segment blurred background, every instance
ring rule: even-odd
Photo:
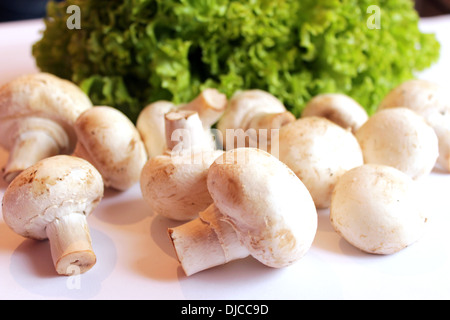
[[[30,19],[40,18],[45,15],[45,7],[48,0],[0,0],[0,22]],[[416,8],[423,17],[445,14],[450,14],[450,0],[415,0],[416,4]],[[63,0],[55,0],[59,2]]]

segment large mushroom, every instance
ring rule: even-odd
[[[209,167],[223,152],[212,147],[211,143],[205,139],[202,123],[197,112],[191,111],[179,110],[170,112],[165,116],[166,122],[165,126],[166,130],[167,149],[164,154],[150,158],[143,168],[140,180],[141,190],[143,197],[154,213],[175,220],[184,221],[196,218],[199,212],[205,210],[213,201],[207,189],[206,179]]]
[[[318,209],[324,209],[329,207],[333,189],[340,176],[349,170],[364,163],[362,152],[357,140],[351,132],[343,128],[323,117],[305,117],[285,126],[280,130],[279,143],[279,159],[291,168],[307,187],[311,194]]]
[[[76,136],[73,126],[78,116],[86,110],[91,108],[92,104],[88,97],[79,87],[68,81],[46,73],[38,73],[19,77],[0,88],[0,145],[9,152],[9,159],[4,172],[4,180],[9,183],[22,171],[42,159],[59,154],[68,154],[72,153],[76,143]]]
[[[439,157],[436,163],[446,171],[450,171],[450,93],[444,87],[432,82],[425,80],[411,80],[403,83],[391,91],[384,99],[380,105],[379,110],[402,107],[408,108],[422,116],[435,131],[439,142]]]
[[[289,168],[273,156],[262,150],[254,148],[238,148],[225,153],[214,162],[209,170],[207,182],[208,189],[214,201],[198,218],[185,224],[168,230],[178,258],[187,276],[235,260],[244,258],[250,255],[269,267],[278,268],[289,266],[303,257],[311,246],[317,230],[317,212],[310,194],[304,185]]]
[[[328,94],[320,94],[309,101],[302,113],[302,117],[309,117],[313,116],[318,117],[323,117],[339,125],[345,129],[349,129],[354,133],[370,118],[364,108],[360,104],[350,97],[344,94],[334,93],[330,93]]]
[[[341,177],[334,190],[330,210],[330,220],[337,233],[354,246],[367,253],[387,255],[395,253],[405,248],[420,239],[424,233],[427,221],[427,215],[422,204],[423,198],[416,183],[406,174],[389,166],[373,164],[367,164],[351,170]]]
[[[96,256],[92,248],[90,233],[87,222],[87,218],[100,202],[103,196],[104,189],[101,175],[89,162],[73,156],[57,155],[40,161],[20,173],[8,187],[4,195],[2,205],[4,221],[14,231],[21,236],[37,240],[49,239],[53,261],[58,275],[71,275],[76,269],[78,274],[84,273],[94,266],[96,262]]]
[[[105,187],[112,188],[121,191],[125,191],[134,185],[139,182],[141,171],[148,158],[144,144],[138,131],[132,122],[120,111],[111,107],[105,106],[97,106],[82,113],[78,118],[74,125],[78,140],[75,150],[73,155],[85,159],[95,166],[102,176],[104,181]]]
[[[235,148],[246,147],[257,147],[272,154],[272,137],[278,137],[274,133],[283,126],[296,120],[295,116],[287,110],[282,102],[270,93],[260,90],[247,90],[238,92],[232,97],[224,114],[217,124],[217,128],[221,134],[223,147],[227,151]]]
[[[178,106],[168,101],[158,101],[151,104],[144,108],[137,120],[136,126],[141,135],[146,147],[150,158],[164,154],[167,148],[166,142],[165,123],[165,115],[171,111],[184,110],[197,112],[202,122],[205,131],[205,135],[211,136],[211,127],[217,122],[224,112],[228,101],[226,96],[215,89],[205,89],[194,100],[189,103]]]
[[[382,164],[391,166],[407,174],[415,180],[419,179],[429,174],[434,167],[439,154],[438,139],[432,127],[427,124],[423,118],[409,109],[405,108],[382,109],[375,114],[357,131],[355,135],[359,142],[364,156],[365,163]]]

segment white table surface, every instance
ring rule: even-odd
[[[278,270],[265,267],[251,257],[203,272],[190,277],[185,276],[177,261],[166,232],[167,228],[179,224],[152,213],[145,205],[138,185],[123,193],[107,191],[101,204],[89,219],[94,248],[98,261],[94,268],[79,278],[62,277],[55,274],[47,241],[39,242],[22,238],[11,231],[0,216],[0,299],[174,299],[179,300],[224,299],[276,299],[450,299],[450,175],[436,171],[421,182],[423,186],[423,200],[428,202],[431,216],[426,235],[418,242],[397,254],[389,256],[376,256],[363,253],[351,246],[334,232],[328,218],[328,210],[319,211],[319,224],[316,238],[311,249],[305,257],[293,266]],[[31,53],[31,45],[40,38],[39,32],[43,27],[42,21],[31,21],[0,24],[0,84],[23,74],[37,71]],[[419,76],[447,85],[450,90],[450,16],[422,20],[421,27],[424,31],[436,32],[443,46],[441,61]],[[7,153],[0,149],[0,169],[6,163]],[[6,188],[6,184],[0,180],[0,199]]]

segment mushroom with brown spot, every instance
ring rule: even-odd
[[[89,162],[73,156],[57,155],[40,161],[20,173],[7,188],[4,195],[2,205],[3,218],[7,225],[15,232],[21,236],[37,240],[49,239],[52,257],[57,273],[63,275],[81,274],[92,268],[96,262],[96,256],[93,250],[87,219],[102,199],[104,189],[101,175]]]
[[[338,182],[334,190],[330,210],[330,220],[336,232],[352,245],[361,250],[368,253],[386,255],[398,252],[419,240],[424,234],[428,218],[419,185],[406,174],[389,166],[373,164],[367,164],[351,170],[343,175]]]
[[[76,144],[76,136],[73,126],[76,120],[81,113],[91,108],[92,104],[88,97],[79,87],[68,81],[46,73],[39,73],[18,77],[0,88],[0,145],[9,152],[9,159],[4,172],[4,180],[9,183],[22,171],[42,159],[60,154],[71,154]]]
[[[199,214],[199,218],[180,226],[168,230],[178,258],[185,273],[189,276],[201,271],[239,259],[242,259],[250,255],[269,267],[278,268],[287,267],[302,258],[309,250],[315,237],[318,221],[317,212],[310,194],[304,185],[288,167],[273,156],[262,150],[254,148],[238,148],[225,153],[214,162],[209,170],[207,181],[208,189],[214,201],[212,205]]]
[[[279,159],[286,164],[294,171],[310,192],[318,209],[325,209],[329,207],[333,189],[340,176],[349,170],[364,163],[362,151],[356,138],[351,132],[322,117],[308,117],[299,119],[295,122],[285,126],[280,130],[279,141]]]
[[[97,106],[82,113],[78,118],[74,126],[78,139],[78,141],[73,155],[83,158],[93,164],[101,174],[104,180],[105,187],[112,188],[120,191],[124,191],[130,188],[134,185],[139,182],[141,171],[148,158],[144,144],[138,131],[132,122],[120,111],[111,107],[105,106]]]
[[[165,123],[167,144],[168,148],[164,154],[150,158],[143,168],[140,180],[141,190],[144,199],[154,213],[175,220],[184,221],[196,218],[199,212],[205,210],[213,201],[208,191],[206,182],[208,170],[213,161],[221,155],[224,151],[213,148],[204,132],[202,123],[197,112],[182,110],[169,112],[165,117]]]
[[[302,117],[309,117],[313,116],[326,118],[331,121],[346,129],[350,129],[354,134],[369,118],[368,114],[360,104],[350,97],[346,95],[337,93],[330,93],[328,94],[321,94],[316,96],[308,102],[302,114]]]

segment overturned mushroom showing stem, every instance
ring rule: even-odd
[[[42,159],[60,154],[71,154],[76,144],[76,137],[73,126],[78,116],[86,110],[92,107],[92,103],[84,92],[74,84],[70,82],[45,73],[38,73],[20,77],[6,84],[0,88],[0,145],[10,152],[9,159],[4,172],[4,180],[9,183],[22,171]]]
[[[211,136],[211,127],[217,122],[224,112],[228,102],[227,97],[215,89],[206,89],[200,93],[198,97],[189,103],[179,106],[167,101],[158,101],[147,106],[140,114],[137,120],[136,126],[141,135],[146,147],[148,154],[150,158],[164,154],[167,148],[166,142],[165,125],[165,115],[171,111],[184,110],[197,112],[202,122],[206,136]]]
[[[405,108],[395,108],[391,109],[380,110],[369,119],[356,133],[356,137],[360,144],[364,157],[365,163],[382,164],[391,166],[405,173],[416,180],[429,174],[434,167],[439,154],[438,139],[432,127],[427,124],[423,118],[409,109]]]
[[[105,187],[112,188],[121,191],[125,191],[134,185],[139,182],[141,171],[148,158],[144,144],[138,131],[132,122],[121,112],[111,107],[103,106],[97,106],[82,113],[78,118],[75,124],[75,128],[78,139],[77,145],[73,155],[85,159],[95,166],[102,176],[104,181]]]
[[[313,116],[318,117],[323,117],[337,124],[345,129],[350,129],[354,134],[369,118],[368,114],[362,106],[349,96],[342,94],[333,93],[331,94],[322,94],[315,97],[308,102],[302,114],[302,117],[309,117]]]
[[[187,276],[235,260],[244,258],[250,255],[269,267],[278,268],[289,266],[303,257],[311,246],[317,230],[317,212],[310,194],[304,185],[290,169],[273,156],[262,150],[254,148],[238,148],[225,153],[214,162],[209,170],[207,184],[214,203],[200,214],[198,218],[178,227],[169,229],[168,231],[178,258]]]
[[[21,172],[8,187],[4,195],[2,206],[4,220],[11,229],[21,236],[37,240],[49,239],[53,261],[58,274],[63,275],[81,274],[92,268],[96,262],[96,256],[92,248],[90,233],[86,219],[96,207],[103,197],[103,184],[101,175],[89,162],[73,156],[59,155],[41,160],[41,161]]]
[[[272,139],[273,136],[272,131],[280,129],[283,126],[296,120],[295,116],[286,110],[286,108],[281,101],[269,93],[261,90],[248,90],[237,93],[232,97],[224,114],[217,124],[217,129],[221,132],[223,148],[228,151],[235,148],[244,147],[257,147],[265,151],[271,153]]]
[[[149,159],[142,171],[140,181],[142,195],[153,212],[174,220],[185,221],[196,218],[199,212],[205,210],[213,201],[208,191],[206,182],[208,170],[213,161],[223,154],[223,151],[212,148],[208,138],[204,133],[203,126],[197,113],[193,111],[184,111],[180,110],[169,112],[166,116],[166,136],[168,148],[164,154]]]
[[[435,131],[439,142],[439,155],[437,164],[447,171],[450,171],[450,93],[441,86],[432,82],[424,80],[410,80],[393,89],[384,99],[380,105],[380,110],[391,108],[403,107],[408,108],[422,116]]]
[[[367,164],[351,170],[341,177],[334,190],[330,210],[330,219],[335,231],[354,246],[367,253],[387,255],[395,253],[407,247],[420,239],[425,231],[427,220],[427,214],[424,209],[423,198],[417,184],[407,175],[396,169],[388,166],[372,164]]]
[[[325,209],[329,207],[333,189],[340,176],[349,170],[364,163],[362,152],[357,140],[351,132],[324,118],[320,117],[308,117],[299,119],[295,122],[285,126],[280,130],[279,143],[279,159],[291,168],[309,190],[318,209]]]

